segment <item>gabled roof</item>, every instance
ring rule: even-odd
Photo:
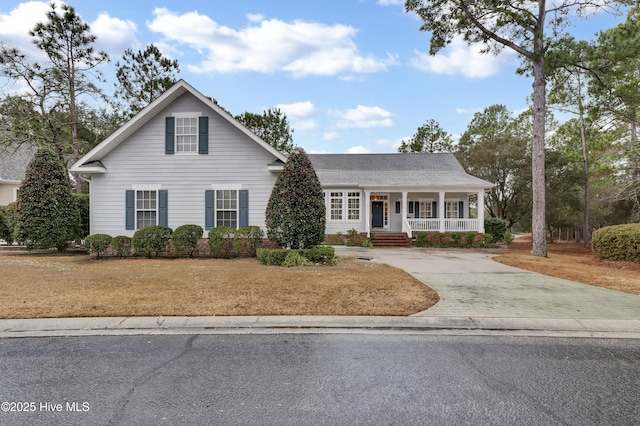
[[[453,154],[447,153],[391,153],[387,154],[308,154],[320,181],[323,186],[346,186],[369,187],[411,187],[452,188],[485,189],[493,187],[491,183],[467,174]]]
[[[91,173],[100,170],[94,165],[100,160],[148,122],[160,112],[185,93],[190,93],[258,144],[271,153],[278,159],[285,162],[287,157],[257,136],[220,107],[182,79],[142,110],[135,116],[71,166],[70,171]]]
[[[21,182],[24,178],[25,172],[28,164],[32,158],[35,151],[33,148],[25,144],[17,146],[0,147],[0,181]]]

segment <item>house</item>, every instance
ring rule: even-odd
[[[25,144],[17,146],[0,147],[0,206],[5,206],[17,200],[17,195],[19,187],[24,177],[27,166],[33,155],[34,150]]]
[[[242,227],[248,225],[265,227],[265,211],[272,188],[287,159],[284,155],[259,138],[213,102],[184,81],[181,80],[123,126],[75,163],[70,170],[79,173],[90,182],[90,234],[133,235],[136,229],[153,224],[166,225],[174,229],[183,224],[196,223],[207,230],[217,226]],[[485,192],[492,184],[467,175],[452,154],[376,154],[324,155],[309,155],[325,192],[327,207],[327,233],[343,232],[352,229],[368,233],[379,230],[411,232],[422,230],[471,230],[483,232],[482,208],[477,219],[469,219],[469,195],[477,196],[480,206]]]

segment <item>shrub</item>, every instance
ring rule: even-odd
[[[234,229],[227,226],[219,226],[208,231],[208,242],[211,255],[215,257],[229,258],[234,252]]]
[[[167,250],[168,243],[171,237],[172,229],[166,226],[158,225],[153,225],[142,228],[136,231],[132,240],[132,244],[135,250],[136,254],[145,255],[149,258],[154,254],[156,258]]]
[[[257,249],[257,257],[261,264],[267,265],[280,266],[283,264],[290,250],[286,249]]]
[[[509,229],[507,229],[504,234],[504,240],[507,245],[511,245],[513,243],[514,237],[514,236]]]
[[[300,254],[299,250],[289,250],[285,259],[281,265],[286,267],[301,266],[311,266],[313,263],[308,260],[307,258]]]
[[[0,239],[5,240],[8,244],[12,244],[13,240],[11,229],[9,225],[8,219],[4,207],[0,206]]]
[[[498,243],[504,240],[505,232],[507,231],[508,225],[507,221],[503,219],[493,217],[491,218],[485,219],[484,225],[485,227],[485,233],[492,235],[492,243]]]
[[[453,245],[458,246],[460,245],[460,242],[462,238],[462,234],[459,232],[452,232],[450,235],[451,240],[453,244]]]
[[[347,231],[346,244],[345,242],[346,245],[351,247],[356,246],[362,246],[362,245],[366,239],[366,237],[359,232],[359,231],[355,229],[351,229]]]
[[[370,239],[366,238],[362,243],[361,246],[365,248],[373,248],[373,245]]]
[[[344,237],[342,233],[343,232],[338,232],[334,234],[333,234],[328,237],[328,242],[335,245],[343,245],[344,243]]]
[[[106,234],[93,234],[95,235],[90,235],[85,238],[85,248],[90,255],[95,253],[97,258],[99,258],[101,254],[104,254],[108,248],[112,240],[112,237]]]
[[[324,240],[326,224],[326,210],[324,193],[310,160],[302,148],[296,148],[290,154],[282,172],[278,176],[271,193],[265,213],[265,219],[267,230],[267,237],[278,246],[297,249],[317,246]]]
[[[4,207],[4,209],[6,220],[9,230],[8,239],[4,238],[6,242],[11,244],[17,240],[20,244],[21,241],[17,239],[18,219],[16,209],[16,203],[12,202]]]
[[[484,246],[488,246],[492,244],[493,238],[494,237],[490,234],[486,233],[482,235],[482,242]]]
[[[630,261],[640,263],[640,224],[635,224],[615,225],[601,228],[593,232],[592,239],[592,249],[596,258],[617,261]]]
[[[76,228],[76,238],[82,239],[89,235],[90,231],[89,225],[90,209],[90,201],[89,194],[82,194],[72,193],[75,205],[78,212],[79,218]]]
[[[57,154],[47,149],[40,149],[35,154],[28,166],[24,178],[18,192],[17,209],[17,216],[19,225],[17,239],[26,243],[27,249],[46,249],[54,247],[61,251],[65,250],[67,243],[76,237],[79,216],[72,194],[69,176]]]
[[[478,234],[477,232],[467,232],[465,236],[465,240],[467,245],[469,246],[473,246],[475,244]]]
[[[132,239],[127,236],[115,236],[111,241],[111,247],[115,255],[123,258],[130,254],[132,245]]]
[[[417,232],[415,245],[418,247],[425,247],[429,245],[429,233],[424,231]]]
[[[198,243],[203,234],[203,229],[201,226],[193,224],[185,224],[176,228],[171,237],[171,239],[175,252],[179,255],[193,257],[194,254],[198,252]]]
[[[445,233],[437,232],[435,232],[431,234],[431,240],[432,244],[439,246],[441,246],[445,243],[447,236]]]
[[[335,256],[335,249],[331,246],[320,246],[307,249],[300,249],[299,253],[308,260],[313,263],[332,264],[334,260]]]
[[[248,226],[235,230],[233,235],[234,241],[234,250],[237,255],[241,255],[245,254],[255,258],[257,249],[261,246],[264,234],[261,228],[257,226]]]
[[[335,249],[331,246],[319,246],[314,248],[293,250],[294,249],[271,249],[263,248],[257,250],[257,257],[260,262],[265,265],[282,266],[298,266],[302,265],[298,256],[302,257],[306,262],[303,264],[318,264],[316,263],[331,265],[335,264]]]

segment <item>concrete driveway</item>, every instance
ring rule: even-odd
[[[345,256],[355,256],[365,261],[385,263],[406,271],[439,293],[441,300],[433,308],[413,315],[424,317],[470,317],[573,319],[629,319],[640,320],[640,296],[610,290],[578,283],[506,266],[492,260],[496,253],[482,250],[406,248],[377,248],[373,249],[337,247],[336,253]]]

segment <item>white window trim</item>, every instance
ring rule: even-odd
[[[196,120],[196,150],[186,152],[182,151],[178,151],[177,142],[178,135],[177,128],[177,120],[176,123],[176,129],[174,132],[174,151],[175,155],[184,155],[188,156],[193,155],[199,155],[198,149],[199,141],[199,120]],[[172,113],[171,116],[177,119],[180,118],[199,118],[204,114],[201,112],[178,112],[176,113]]]
[[[137,191],[139,190],[141,191],[146,190],[148,191],[155,190],[157,191],[162,189],[162,185],[158,184],[133,184],[131,187],[132,189]]]
[[[235,229],[239,229],[240,213],[240,190],[235,187],[231,188],[221,188],[219,185],[215,190],[214,220],[215,227],[218,227],[218,212],[231,212],[235,211]],[[236,191],[236,209],[218,209],[218,202],[219,198],[218,195],[218,191]]]
[[[327,221],[334,223],[348,222],[353,223],[362,222],[364,195],[361,190],[355,190],[329,189],[324,191],[325,195],[326,217]],[[359,219],[349,219],[349,208],[348,203],[349,199],[355,199],[359,199],[359,205],[358,209],[359,215]],[[341,219],[332,219],[332,199],[340,198],[342,205],[340,210],[341,212]],[[359,197],[350,197],[348,193],[358,193]],[[342,193],[340,197],[330,195],[333,193]]]
[[[152,225],[157,225],[159,217],[159,189],[151,189],[147,188],[145,189],[135,189],[134,205],[135,209],[134,211],[135,213],[134,219],[135,221],[135,229],[137,230],[145,227],[138,227],[138,212],[146,212],[155,211],[155,223]],[[143,192],[141,191],[155,192],[155,209],[138,209],[138,192]]]

